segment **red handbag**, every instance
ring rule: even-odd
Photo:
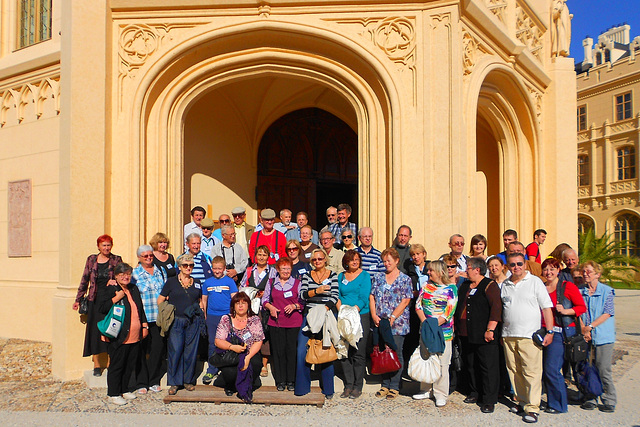
[[[380,351],[378,346],[374,346],[371,355],[371,374],[378,375],[398,371],[402,367],[397,354],[397,353],[387,345],[384,351]]]

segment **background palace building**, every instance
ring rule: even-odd
[[[548,230],[547,248],[564,241],[577,244],[576,136],[576,74],[568,54],[570,17],[563,0],[271,0],[118,0],[83,2],[67,0],[0,0],[0,266],[3,303],[0,315],[0,335],[52,342],[54,376],[77,379],[92,364],[81,357],[84,328],[71,308],[87,255],[96,252],[96,237],[106,232],[114,237],[114,252],[133,264],[136,247],[158,231],[169,233],[173,254],[180,252],[182,228],[193,205],[211,206],[211,216],[245,205],[249,222],[255,224],[257,210],[266,206],[308,211],[316,229],[324,225],[323,211],[328,205],[346,201],[354,206],[356,223],[375,229],[374,245],[382,249],[391,243],[397,227],[405,222],[413,227],[413,241],[423,243],[431,256],[443,253],[451,233],[487,235],[490,254],[501,251],[503,229],[516,228],[526,241],[539,226]],[[637,147],[637,118],[603,124],[605,117],[592,108],[587,123],[596,123],[579,149],[591,156],[593,176],[599,173],[598,158],[604,155],[612,166],[622,145]],[[606,192],[589,205],[612,203],[631,181],[614,175],[596,178],[587,187],[595,197],[601,184]],[[633,130],[627,145],[613,139],[619,122]],[[612,77],[608,63],[599,67],[602,80]]]
[[[640,189],[638,184],[640,127],[640,59],[640,36],[630,40],[630,28],[628,24],[612,28],[599,36],[595,46],[592,38],[583,39],[585,59],[577,67],[578,184],[579,228],[582,232],[593,227],[598,235],[606,232],[613,234],[615,238],[629,241],[627,251],[629,255],[640,256]]]

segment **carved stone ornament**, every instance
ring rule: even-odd
[[[520,42],[526,46],[535,57],[539,60],[541,59],[543,44],[542,45],[543,32],[524,9],[516,2],[516,36]]]
[[[56,116],[60,114],[60,87],[59,83],[60,79],[59,73],[48,77],[9,86],[4,88],[0,87],[0,127],[6,127],[35,121],[41,118],[52,117]]]
[[[411,21],[405,18],[395,18],[387,18],[379,22],[373,32],[373,38],[374,42],[392,61],[406,65],[413,65],[415,58],[414,54],[415,50],[415,31]]]
[[[542,101],[543,93],[537,89],[531,86],[527,85],[526,86],[535,107],[535,112],[538,125],[540,128],[542,125]]]
[[[463,30],[462,40],[463,48],[463,67],[465,76],[471,74],[477,62],[482,56],[491,54],[490,50],[486,47],[468,32]]]
[[[20,181],[9,182],[8,191],[8,257],[27,257],[31,256],[31,245],[32,191],[31,180],[24,180]]]
[[[497,17],[500,22],[506,23],[505,18],[505,14],[507,6],[507,0],[485,0],[485,4],[488,9]]]

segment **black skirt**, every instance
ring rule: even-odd
[[[97,327],[98,322],[104,319],[105,315],[101,313],[99,313],[93,301],[88,301],[88,310],[84,346],[83,357],[86,357],[107,352],[108,343],[101,340],[102,336]]]

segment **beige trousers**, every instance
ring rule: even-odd
[[[431,391],[432,395],[437,399],[448,399],[450,382],[449,373],[449,366],[451,361],[452,351],[452,340],[448,341],[445,341],[445,350],[440,358],[441,366],[441,377],[433,384],[421,384],[421,390],[426,391]]]
[[[539,413],[539,408],[542,390],[543,356],[542,349],[536,346],[531,338],[522,338],[508,337],[503,339],[506,363],[510,379],[514,388],[516,400],[524,409],[526,413],[532,412]]]

